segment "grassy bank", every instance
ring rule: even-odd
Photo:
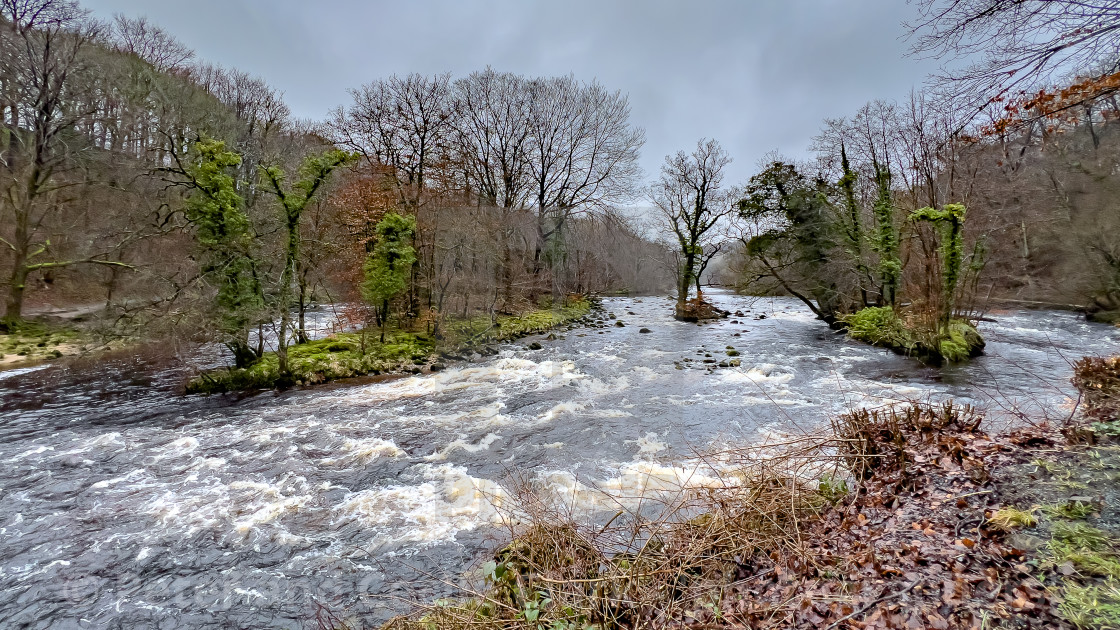
[[[444,322],[438,338],[423,331],[392,329],[387,331],[384,344],[380,342],[380,329],[370,330],[366,333],[363,353],[362,332],[343,333],[288,348],[291,375],[281,375],[277,355],[271,351],[252,366],[243,369],[225,368],[206,372],[192,379],[187,386],[188,393],[217,393],[230,391],[271,388],[292,384],[311,384],[364,375],[397,372],[416,372],[442,369],[444,360],[472,350],[485,350],[488,344],[511,341],[528,335],[541,333],[587,316],[593,304],[584,298],[569,303],[558,309],[539,309],[519,315],[499,316],[493,320],[484,316],[466,319],[451,319]]]
[[[16,368],[52,360],[67,356],[77,356],[104,345],[103,340],[91,332],[78,328],[61,326],[32,321],[25,321],[9,325],[6,332],[0,334],[0,370]]]
[[[972,323],[962,319],[952,320],[946,333],[933,335],[921,332],[909,324],[890,307],[868,307],[844,319],[850,338],[888,349],[933,365],[961,362],[982,354],[986,343]]]
[[[521,492],[510,523],[510,540],[482,565],[468,596],[440,601],[389,621],[382,630],[484,629],[573,630],[624,628],[953,628],[1120,628],[1120,417],[1113,403],[1120,398],[1120,362],[1086,361],[1079,365],[1076,381],[1090,404],[1078,422],[1062,426],[1036,426],[1002,435],[985,434],[982,415],[967,406],[914,404],[889,410],[856,410],[837,418],[828,434],[788,440],[779,455],[753,446],[720,453],[721,479],[645,497],[639,510],[621,506],[605,524],[581,522]]]

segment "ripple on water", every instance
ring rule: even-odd
[[[80,616],[99,626],[204,625],[219,604],[224,617],[246,626],[266,626],[280,618],[297,627],[312,599],[351,602],[371,626],[385,617],[354,594],[399,595],[407,582],[433,598],[445,593],[440,583],[403,574],[395,553],[429,573],[450,562],[453,582],[470,560],[492,548],[491,527],[517,515],[511,492],[501,482],[512,473],[549,500],[593,516],[661,494],[670,497],[731,478],[731,462],[693,460],[691,450],[783,439],[846,409],[924,398],[975,401],[996,409],[1061,409],[1068,401],[1069,356],[1120,350],[1120,333],[1061,315],[1019,312],[982,327],[991,340],[989,355],[969,365],[932,371],[904,358],[833,335],[795,302],[780,298],[754,301],[713,290],[710,298],[726,310],[753,310],[736,326],[724,321],[701,327],[672,320],[669,300],[611,299],[608,308],[626,314],[627,327],[547,342],[545,351],[529,352],[509,343],[499,357],[433,374],[349,387],[299,390],[240,398],[173,396],[179,372],[164,370],[151,387],[120,389],[127,365],[94,375],[41,368],[19,380],[23,388],[38,388],[35,396],[0,387],[11,398],[0,438],[0,489],[0,625],[75,624]],[[674,363],[704,347],[718,355],[730,344],[742,354],[740,368],[675,370]],[[66,607],[28,607],[23,601],[56,588],[67,582]],[[638,334],[638,321],[654,334]]]

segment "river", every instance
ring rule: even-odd
[[[569,329],[552,342],[539,337],[501,346],[499,355],[434,374],[243,396],[187,397],[178,394],[185,368],[143,354],[0,373],[0,605],[0,628],[154,628],[303,627],[312,626],[317,604],[375,625],[411,599],[437,598],[501,541],[499,516],[515,480],[529,483],[550,500],[580,512],[666,484],[687,482],[695,452],[819,427],[842,410],[907,400],[952,398],[985,408],[994,426],[1029,418],[1068,416],[1071,410],[1070,363],[1083,355],[1120,353],[1120,329],[1087,323],[1071,312],[999,311],[979,327],[988,341],[987,354],[969,364],[938,369],[837,336],[793,299],[749,298],[715,290],[709,297],[720,307],[743,314],[702,326],[673,321],[671,301],[663,297],[604,299],[604,326]],[[719,368],[730,346],[739,352],[740,367]],[[526,349],[536,339],[544,349]]]

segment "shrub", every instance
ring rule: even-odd
[[[1105,358],[1099,357],[1084,357],[1074,365],[1074,375],[1070,381],[1081,392],[1085,416],[1101,422],[1120,420],[1120,357]]]

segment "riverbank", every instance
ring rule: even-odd
[[[29,320],[9,325],[7,331],[0,334],[0,371],[31,366],[66,357],[82,356],[95,351],[110,350],[110,342],[101,336],[83,328],[53,324]]]
[[[606,522],[582,523],[523,498],[510,529],[512,539],[481,567],[482,578],[469,599],[444,600],[388,622],[384,629],[438,628],[737,627],[762,628],[1078,628],[1120,628],[1120,412],[1120,360],[1080,362],[1075,379],[1087,404],[1079,421],[1062,425],[1040,425],[992,436],[981,429],[985,418],[968,406],[914,404],[889,410],[848,412],[837,419],[826,436],[784,440],[780,455],[754,447],[718,454],[725,476],[712,477],[668,497],[649,496],[644,511],[623,508]]]
[[[247,368],[222,368],[201,373],[187,383],[186,392],[210,394],[244,390],[268,389],[290,385],[309,385],[366,375],[391,373],[414,374],[444,370],[448,361],[463,360],[465,354],[477,353],[483,355],[496,354],[491,344],[509,342],[526,336],[550,331],[584,318],[599,304],[596,300],[579,298],[560,308],[537,309],[522,314],[449,320],[444,322],[438,336],[422,331],[395,329],[387,331],[384,342],[380,341],[381,330],[377,329],[361,332],[335,334],[323,339],[288,347],[290,375],[281,374],[277,354],[269,351],[255,364]]]

